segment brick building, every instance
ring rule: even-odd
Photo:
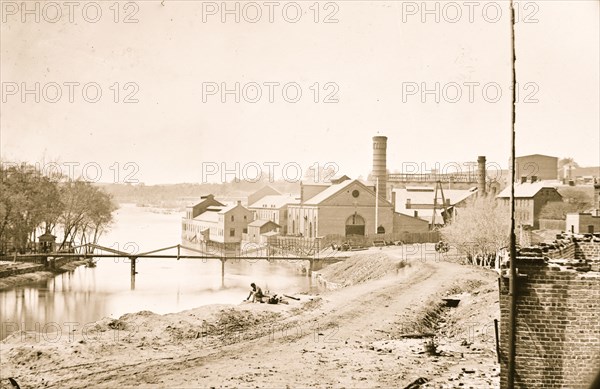
[[[211,194],[200,203],[192,207],[188,207],[186,214],[182,221],[182,238],[184,242],[203,244],[210,243],[224,244],[241,243],[243,234],[247,233],[247,226],[252,220],[252,212],[241,205],[241,201],[231,205],[224,205],[218,202],[217,203],[221,205],[208,205],[217,202]],[[195,216],[194,208],[202,212]]]
[[[258,243],[262,244],[267,243],[269,236],[278,235],[282,226],[272,221],[268,220],[263,220],[259,219],[255,220],[248,224],[247,234],[244,234],[244,240],[249,242]]]
[[[391,203],[379,196],[376,217],[376,196],[374,187],[368,186],[357,180],[341,178],[328,185],[313,184],[309,185],[302,184],[300,203],[288,205],[288,234],[299,235],[309,238],[330,235],[339,235],[343,236],[372,234],[393,232],[393,207]]]
[[[254,204],[259,200],[266,196],[273,195],[281,195],[281,193],[275,189],[270,186],[266,185],[257,191],[249,195],[247,200],[247,204],[249,205]]]
[[[572,242],[560,248],[543,252],[519,254],[515,264],[519,273],[516,296],[515,359],[515,389],[550,389],[559,388],[582,389],[592,388],[591,383],[600,369],[600,242]],[[509,297],[508,293],[509,283],[504,272],[500,284],[500,298],[501,324],[500,328],[501,388],[507,388],[508,376]]]
[[[282,226],[282,230],[280,232],[285,235],[287,232],[288,206],[292,204],[299,204],[301,199],[293,195],[271,194],[263,197],[257,200],[253,203],[249,203],[248,209],[253,213],[253,220],[258,220],[271,221]]]
[[[600,232],[600,215],[594,215],[591,213],[568,213],[566,216],[566,229],[568,232],[581,234],[586,233],[595,233]]]
[[[434,222],[436,226],[444,226],[444,220],[451,220],[457,212],[457,208],[465,206],[468,199],[476,196],[477,192],[477,187],[466,190],[457,189],[443,190],[444,199],[446,203],[444,204],[442,200],[442,192],[435,193],[435,188],[430,186],[419,186],[417,187],[408,187],[400,189],[394,189],[392,192],[392,201],[395,205],[395,211],[400,214],[417,218],[427,221],[428,225]],[[433,216],[434,210],[434,199],[437,195],[437,206],[436,208],[435,221]],[[443,211],[444,205],[448,210],[447,215],[443,215]]]
[[[533,154],[524,156],[516,157],[515,162],[515,181],[520,183],[524,177],[528,182],[533,177],[538,180],[558,180],[558,158],[556,157],[538,154]]]
[[[542,207],[547,203],[553,201],[562,201],[562,197],[558,192],[555,186],[548,183],[535,181],[518,184],[515,184],[514,190],[515,202],[515,218],[517,225],[530,226],[535,229],[539,229],[539,218]],[[510,186],[502,191],[497,197],[502,205],[508,207],[510,204]]]

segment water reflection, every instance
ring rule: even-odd
[[[107,316],[116,318],[125,313],[147,310],[159,313],[175,312],[215,303],[239,303],[247,296],[250,282],[255,282],[265,289],[277,293],[293,293],[309,289],[309,279],[293,271],[290,265],[251,260],[228,260],[225,265],[225,288],[221,287],[221,264],[220,260],[138,258],[136,265],[137,273],[133,289],[130,271],[130,260],[125,258],[103,258],[98,260],[96,267],[79,267],[75,271],[61,274],[47,281],[33,283],[0,292],[0,315],[2,323],[0,334],[2,339],[15,330],[33,330],[49,328],[56,322],[63,329],[69,328],[66,323],[77,323],[81,326]],[[121,208],[115,214],[116,223],[112,230],[103,237],[98,244],[125,251],[133,245],[142,252],[176,244],[180,241],[180,229],[181,213],[163,214],[129,205]]]

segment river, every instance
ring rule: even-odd
[[[221,287],[221,262],[217,260],[139,258],[136,263],[137,273],[134,288],[131,283],[130,264],[127,259],[102,258],[97,260],[97,267],[79,267],[74,271],[61,274],[49,280],[32,283],[0,291],[0,315],[2,323],[0,340],[16,330],[39,331],[62,330],[94,322],[104,317],[117,318],[125,313],[146,310],[161,314],[181,311],[209,304],[237,304],[248,296],[251,281],[276,294],[301,292],[309,289],[310,283],[307,277],[297,273],[288,265],[252,260],[230,261],[225,264],[225,286]],[[128,252],[144,252],[181,243],[181,218],[183,213],[138,207],[132,204],[123,204],[114,214],[115,221],[110,231],[106,232],[99,241],[100,245]]]

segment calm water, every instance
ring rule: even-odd
[[[135,284],[132,290],[129,261],[125,259],[102,258],[98,260],[96,268],[79,267],[75,271],[61,274],[50,280],[0,291],[0,315],[2,323],[0,339],[17,329],[49,331],[57,325],[64,330],[70,328],[63,323],[75,322],[82,325],[107,317],[117,318],[125,313],[146,310],[161,314],[181,311],[209,304],[237,304],[247,297],[252,281],[274,293],[294,293],[309,290],[309,279],[293,271],[291,267],[279,264],[270,264],[265,261],[231,261],[226,263],[225,288],[221,288],[221,264],[219,260],[181,259],[138,259]],[[115,214],[115,222],[111,230],[101,238],[98,244],[129,252],[144,252],[180,243],[180,225],[182,213],[163,214],[131,205],[123,205]],[[174,249],[169,254],[177,253]]]

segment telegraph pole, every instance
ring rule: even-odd
[[[510,0],[511,30],[511,55],[512,77],[512,95],[511,118],[511,161],[510,206],[510,263],[509,286],[509,300],[510,304],[509,311],[509,316],[508,363],[508,389],[514,389],[516,346],[516,297],[517,291],[516,254],[515,215],[515,200],[514,196],[515,176],[515,160],[516,156],[515,147],[516,95],[516,73],[515,64],[516,60],[515,39],[515,16],[513,0]]]

